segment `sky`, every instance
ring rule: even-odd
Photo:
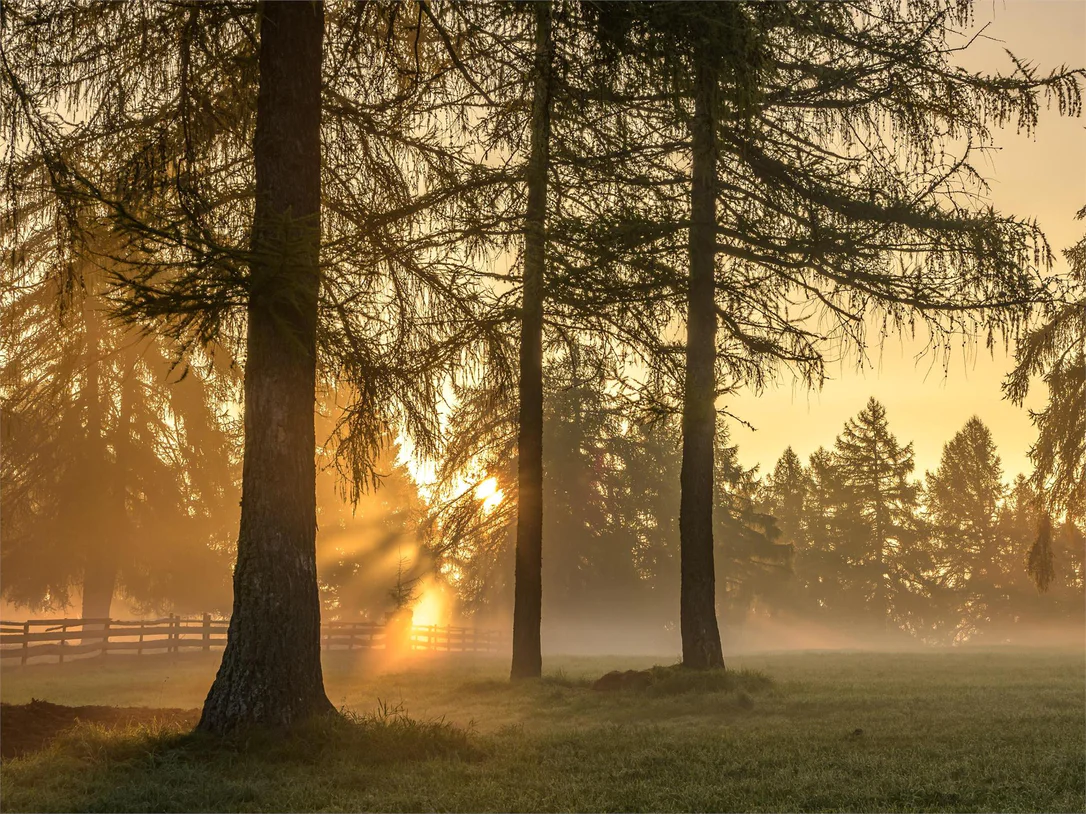
[[[855,358],[828,368],[830,380],[817,392],[784,378],[777,387],[758,395],[743,391],[721,401],[725,409],[755,426],[754,431],[732,420],[730,433],[742,463],[768,473],[783,450],[790,445],[803,460],[819,446],[830,447],[847,419],[858,413],[872,395],[886,405],[890,427],[901,443],[914,442],[917,477],[937,467],[943,446],[975,413],[990,427],[1008,480],[1032,470],[1027,452],[1036,435],[1027,411],[1002,399],[1001,383],[1013,365],[1013,355],[999,348],[991,355],[983,346],[961,349],[952,355],[945,376],[941,358],[919,357],[925,343],[922,337],[893,339],[870,353],[870,365],[857,372]],[[1075,221],[1075,213],[1086,204],[1086,117],[1065,118],[1043,109],[1037,131],[1029,136],[1017,134],[1013,127],[995,134],[997,149],[980,167],[990,185],[991,201],[1000,212],[1036,219],[1058,256],[1056,270],[1067,269],[1061,251],[1082,237],[1086,222]],[[1046,72],[1059,67],[1086,67],[1086,0],[983,0],[975,5],[973,33],[987,25],[981,37],[962,57],[961,64],[969,69],[1008,72],[1012,67],[1004,49]],[[1026,405],[1038,409],[1045,403],[1045,388],[1039,382]]]

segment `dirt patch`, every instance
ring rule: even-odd
[[[593,690],[606,691],[629,689],[644,689],[650,686],[654,679],[651,670],[628,670],[624,672],[615,670],[606,674],[596,681],[592,686]]]
[[[30,703],[20,705],[5,703],[0,704],[0,759],[7,759],[40,750],[60,734],[80,722],[94,723],[111,728],[124,728],[135,725],[166,722],[194,726],[199,718],[199,710],[186,710],[174,708],[160,708],[93,706],[69,707],[33,699]]]

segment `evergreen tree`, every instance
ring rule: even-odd
[[[810,613],[816,609],[807,607],[810,591],[804,576],[815,571],[815,554],[811,549],[807,521],[807,510],[810,506],[811,476],[791,447],[785,449],[776,463],[773,470],[760,489],[760,504],[766,513],[774,517],[780,533],[779,543],[792,547],[793,556],[793,572],[787,588],[776,598],[780,606],[797,612]]]
[[[990,432],[980,419],[974,415],[944,448],[939,466],[935,473],[927,473],[925,499],[941,581],[957,598],[952,612],[968,630],[994,622],[1007,598],[1000,558],[1002,542],[998,511],[1004,496],[1001,464]]]
[[[729,438],[726,425],[717,431],[718,445],[715,456],[717,471],[715,475],[714,537],[716,544],[717,581],[723,587],[719,600],[723,617],[734,626],[741,624],[758,602],[770,607],[777,605],[790,575],[794,549],[792,544],[782,541],[776,517],[759,507],[756,498],[758,492],[757,467],[747,470],[739,464],[737,446],[728,444]]]
[[[83,276],[85,288],[66,296],[57,290],[55,278],[8,269],[8,294],[2,302],[4,333],[0,387],[7,426],[0,472],[2,480],[3,591],[7,600],[37,609],[65,610],[77,590],[82,600],[81,618],[110,618],[115,594],[142,608],[193,612],[228,608],[228,576],[237,499],[235,435],[223,401],[234,392],[230,372],[192,354],[179,360],[176,345],[161,338],[144,337],[109,320],[102,271],[89,269]]]
[[[835,443],[834,464],[844,491],[845,504],[842,508],[859,522],[859,526],[841,540],[838,549],[859,576],[856,586],[862,593],[864,603],[877,622],[887,625],[897,609],[894,603],[903,600],[909,578],[909,556],[915,549],[915,513],[917,502],[917,487],[908,480],[914,466],[912,444],[901,446],[888,427],[885,408],[872,397],[855,419],[849,419]]]
[[[766,510],[776,518],[776,524],[781,534],[781,542],[791,545],[798,551],[806,547],[806,533],[804,519],[804,506],[810,487],[810,477],[799,458],[789,445],[774,466],[774,470],[766,480],[762,490],[762,497]]]
[[[1029,452],[1035,467],[1033,479],[1051,513],[1066,516],[1072,522],[1086,518],[1086,236],[1063,252],[1070,267],[1070,280],[1075,287],[1070,299],[1055,308],[1046,322],[1032,330],[1018,345],[1016,366],[1005,384],[1005,392],[1020,405],[1028,393],[1031,377],[1041,373],[1048,388],[1049,402],[1043,410],[1030,414],[1038,430],[1038,439]],[[1080,219],[1086,218],[1085,206],[1076,216]]]
[[[808,544],[807,552],[796,561],[797,576],[806,587],[809,602],[816,613],[842,622],[859,617],[864,611],[863,591],[859,585],[860,573],[855,567],[857,563],[854,541],[866,532],[863,519],[853,508],[852,493],[832,452],[820,447],[810,457],[808,466],[810,485],[804,504]]]

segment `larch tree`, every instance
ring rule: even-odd
[[[542,1],[531,6],[534,22],[534,48],[530,142],[530,155],[526,176],[527,195],[519,356],[518,489],[515,588],[511,678],[539,678],[542,670],[540,631],[542,614],[543,477],[543,321],[546,257],[547,191],[551,126],[553,45],[551,3]]]
[[[715,258],[715,286],[700,291],[716,295],[714,320],[721,320],[713,398],[723,382],[760,387],[781,361],[815,384],[821,380],[826,341],[851,346],[864,358],[872,316],[881,316],[879,331],[912,330],[918,317],[929,327],[935,345],[984,323],[1013,337],[1036,305],[1054,298],[1040,274],[1050,258],[1036,225],[998,214],[982,204],[983,183],[970,161],[975,148],[992,143],[992,126],[1034,127],[1043,98],[1071,116],[1079,114],[1081,71],[1060,69],[1045,77],[1016,61],[1011,76],[975,75],[954,65],[954,25],[969,22],[969,4],[934,0],[903,5],[875,2],[844,4],[601,4],[600,13],[628,67],[608,89],[621,124],[596,126],[610,167],[621,158],[636,162],[637,170],[614,175],[619,203],[594,225],[609,271],[618,268],[629,286],[625,306],[663,284],[691,297],[699,244]],[[713,635],[711,587],[703,567],[691,567],[689,595],[702,597],[690,610],[689,666],[720,664]],[[729,55],[735,70],[717,72],[712,139],[696,138],[708,97],[697,92],[706,62],[695,51],[702,34]],[[699,228],[707,143],[716,151],[714,240],[695,241]],[[689,392],[702,379],[687,365],[683,408],[688,415],[708,397]],[[707,358],[695,319],[687,324],[686,357]],[[599,274],[586,276],[586,287],[596,282],[601,301],[616,287]],[[675,301],[649,297],[650,307],[681,308]],[[688,267],[678,262],[682,236],[687,238]],[[698,503],[692,479],[689,521]],[[702,297],[685,305],[711,311]]]
[[[324,9],[321,3],[270,3],[262,5],[259,28],[259,78],[254,149],[256,188],[252,231],[244,393],[245,441],[241,517],[234,580],[234,602],[223,660],[204,705],[199,730],[220,733],[255,723],[289,726],[304,718],[334,710],[324,691],[320,657],[320,605],[316,574],[316,530],[314,402],[316,389],[321,190],[321,73],[324,33]]]
[[[1031,377],[1041,374],[1048,388],[1048,403],[1042,410],[1030,413],[1038,432],[1038,439],[1029,452],[1035,467],[1033,481],[1044,499],[1047,511],[1056,516],[1065,515],[1070,521],[1086,519],[1086,236],[1063,252],[1070,268],[1069,278],[1074,287],[1068,300],[1056,306],[1046,320],[1023,338],[1017,349],[1017,364],[1005,383],[1005,392],[1020,405],[1029,391]],[[1079,219],[1086,218],[1086,207],[1076,214]]]
[[[328,442],[356,494],[373,481],[378,454],[392,427],[402,428],[426,454],[437,449],[439,394],[449,366],[469,363],[481,329],[475,314],[477,289],[464,281],[467,262],[439,243],[444,208],[458,205],[448,188],[461,189],[456,149],[433,149],[442,139],[442,112],[416,105],[446,73],[449,44],[378,4],[329,6],[332,25],[324,29],[324,6],[274,3],[249,7],[76,4],[59,2],[33,9],[7,5],[11,37],[5,37],[3,126],[13,133],[14,166],[36,181],[33,191],[76,255],[90,255],[83,218],[113,235],[112,246],[93,259],[113,264],[110,295],[113,315],[175,339],[182,349],[226,346],[246,371],[246,462],[232,644],[210,695],[202,726],[217,732],[252,723],[289,724],[329,706],[320,683],[318,590],[313,554],[314,396],[318,373],[323,387],[346,381],[353,396]],[[293,597],[279,604],[253,587],[263,574]],[[85,114],[70,126],[64,114],[72,107]],[[21,182],[10,185],[22,197],[29,186]]]

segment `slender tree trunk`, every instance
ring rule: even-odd
[[[542,446],[543,424],[542,386],[542,348],[545,257],[545,230],[550,131],[552,44],[550,2],[537,2],[533,8],[535,19],[535,56],[530,158],[528,166],[523,295],[520,353],[518,464],[518,512],[511,678],[515,679],[541,676],[542,527]]]
[[[681,594],[680,623],[684,666],[697,669],[724,667],[715,604],[715,587],[713,521],[715,429],[715,356],[716,352],[715,273],[716,238],[715,213],[717,158],[714,124],[715,77],[710,65],[698,59],[694,91],[695,110],[691,126],[692,156],[691,224],[689,234],[690,266],[683,424],[683,452],[681,474],[680,538],[681,546]]]
[[[96,486],[108,484],[117,467],[111,466],[106,431],[102,389],[104,316],[102,312],[102,302],[97,293],[95,280],[92,276],[84,306],[84,320],[86,343],[84,362],[86,381],[86,414],[90,477]],[[85,517],[85,542],[81,619],[109,619],[117,576],[117,554],[113,537],[117,529],[111,522],[108,501],[95,501],[89,505],[89,515]],[[102,629],[102,624],[86,625],[85,630]]]
[[[101,438],[101,459],[104,473],[108,470],[108,480],[112,482],[111,501],[97,508],[101,531],[100,540],[86,566],[83,585],[82,618],[110,618],[112,601],[116,591],[120,561],[129,550],[130,528],[127,501],[127,487],[130,474],[130,451],[132,443],[132,416],[138,383],[135,379],[136,358],[134,350],[128,349],[116,355],[124,360],[117,422],[112,434],[114,462],[109,466],[104,427],[99,420],[98,432]],[[84,631],[105,628],[102,624],[84,625]],[[88,644],[92,640],[84,639],[82,644]],[[100,355],[100,348],[94,354]]]
[[[256,200],[252,239],[251,283],[245,377],[243,494],[232,614],[223,661],[205,703],[199,729],[220,734],[254,723],[287,727],[314,714],[333,711],[324,691],[320,658],[320,610],[316,575],[315,446],[314,413],[320,225],[320,111],[323,5],[311,2],[266,2],[261,4],[259,69],[260,77],[255,138]]]
[[[115,561],[105,550],[108,546],[103,547],[103,556],[91,557],[85,567],[82,588],[82,600],[81,619],[103,619],[110,618],[111,607],[116,585],[117,570]],[[97,629],[103,626],[99,624],[85,626],[87,630]]]

